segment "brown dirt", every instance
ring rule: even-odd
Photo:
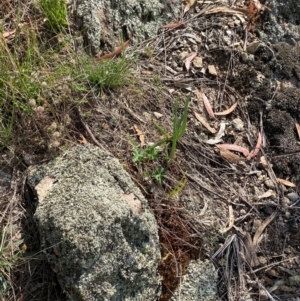
[[[293,301],[300,295],[300,284],[292,282],[292,277],[300,274],[299,264],[300,248],[300,218],[299,199],[289,200],[287,194],[294,193],[297,197],[298,185],[294,188],[286,187],[277,182],[276,178],[285,179],[300,185],[300,155],[299,138],[295,129],[295,121],[300,123],[299,116],[300,47],[281,43],[276,45],[260,46],[254,54],[254,59],[243,59],[241,49],[232,45],[237,41],[242,45],[245,31],[241,25],[231,29],[231,44],[226,44],[224,26],[236,18],[220,14],[200,15],[191,20],[204,7],[200,3],[184,18],[188,28],[161,33],[147,44],[142,44],[138,50],[141,54],[147,48],[155,49],[151,57],[141,56],[134,72],[135,80],[128,86],[115,91],[88,95],[89,103],[80,108],[83,119],[101,145],[114,154],[121,162],[145,195],[157,219],[161,244],[162,258],[160,272],[163,277],[163,293],[159,301],[168,301],[191,259],[208,259],[230,238],[238,237],[240,255],[235,256],[232,245],[226,262],[225,251],[215,258],[215,264],[220,270],[220,300],[241,300],[245,296],[258,301],[264,292],[262,286],[267,288],[276,287],[270,292],[275,299]],[[132,159],[133,146],[140,143],[133,126],[137,125],[146,137],[146,144],[158,141],[163,137],[153,124],[153,120],[168,132],[172,133],[172,109],[178,96],[181,113],[185,100],[191,94],[192,98],[189,108],[186,133],[178,143],[176,157],[168,168],[163,152],[158,162],[135,164]],[[207,95],[215,111],[222,111],[238,101],[238,108],[230,115],[207,121],[218,131],[220,120],[228,122],[223,143],[234,143],[254,149],[259,130],[265,133],[266,143],[257,156],[253,160],[231,162],[205,140],[215,137],[195,119],[195,112],[207,117],[203,105],[190,90],[198,89]],[[23,276],[19,269],[15,275],[16,295],[24,300],[65,300],[41,253],[26,264]],[[32,204],[22,203],[20,193],[19,200],[25,207],[22,227],[28,251],[34,254],[39,251],[38,240],[34,226]],[[196,50],[192,35],[202,38],[202,42],[197,43],[198,56],[203,57],[203,68],[213,64],[217,70],[217,77],[193,66],[184,75],[184,61],[180,56],[184,50],[190,53]],[[90,143],[94,142],[79,120],[78,111],[74,109],[69,112],[72,121],[68,135],[69,144],[78,143],[81,133]],[[34,163],[40,163],[51,155],[42,148],[29,148],[16,150],[21,155],[24,151],[35,158]],[[166,178],[162,185],[147,176],[159,165],[167,169]],[[273,212],[277,214],[263,231],[256,246],[251,245],[259,227]],[[233,209],[234,227],[224,233],[220,233],[228,224],[230,205]],[[182,180],[185,184],[183,191],[171,198],[167,197]],[[242,131],[237,131],[231,122],[239,117],[245,125]],[[253,29],[248,35],[248,44],[256,39],[256,33]],[[226,269],[231,264],[232,277],[226,280]],[[272,190],[272,196],[259,199],[267,190]],[[154,111],[162,114],[162,118],[155,118]],[[263,18],[256,22],[257,29],[262,24]],[[237,256],[242,258],[242,266],[238,264]],[[263,156],[269,164],[263,164]],[[172,75],[170,68],[178,73]],[[25,277],[29,280],[24,284]]]

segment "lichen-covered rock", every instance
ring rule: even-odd
[[[179,300],[184,301],[196,301],[200,300],[205,301],[213,301],[218,300],[217,288],[218,280],[218,275],[217,271],[214,266],[210,261],[192,260],[189,264],[185,275],[181,278],[181,283],[175,292],[170,301],[175,301]]]
[[[99,52],[101,46],[112,48],[120,45],[120,34],[124,25],[132,35],[135,41],[141,41],[156,35],[159,28],[163,25],[171,21],[175,22],[180,14],[182,7],[182,0],[150,0],[146,1],[130,0],[78,0],[74,1],[76,17],[78,25],[82,28],[85,39],[86,49],[91,53],[95,54]]]
[[[62,287],[66,292],[70,300],[91,301],[111,300],[120,301],[155,300],[160,292],[160,278],[157,272],[160,255],[159,243],[155,218],[149,209],[146,200],[117,160],[108,153],[90,145],[73,147],[63,155],[52,162],[39,166],[29,168],[28,184],[37,192],[39,202],[35,215],[40,233],[42,247]]]
[[[263,27],[263,31],[260,31],[260,38],[266,42],[273,43],[282,42],[286,42],[293,45],[300,39],[299,31],[300,13],[300,0],[269,0],[266,5],[271,8],[271,12],[267,13],[267,19],[264,23]]]

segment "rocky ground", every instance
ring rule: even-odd
[[[159,301],[170,300],[180,284],[181,278],[192,262],[198,259],[212,261],[218,271],[219,283],[219,300],[299,300],[300,290],[300,213],[298,189],[300,179],[299,152],[299,105],[300,57],[298,4],[291,2],[290,10],[279,1],[262,2],[254,1],[199,1],[183,14],[182,22],[161,28],[156,36],[137,45],[129,45],[125,52],[138,58],[132,83],[118,90],[90,96],[90,103],[70,113],[74,131],[73,137],[79,138],[79,132],[91,143],[99,143],[117,157],[144,194],[156,216],[159,227],[162,256],[160,271],[163,278],[163,293]],[[162,139],[166,133],[172,133],[175,100],[179,100],[179,115],[183,114],[185,101],[191,96],[188,112],[187,126],[183,137],[178,142],[175,159],[166,164],[166,149],[161,149],[158,160],[135,162],[133,152],[142,143],[144,148]],[[27,290],[33,293],[43,286],[41,278],[45,277],[53,295],[51,300],[64,300],[63,294],[53,287],[52,275],[39,273],[38,261],[46,264],[39,255],[31,264],[32,279],[27,283]],[[34,209],[22,202],[27,211],[22,230],[39,241],[29,221]],[[153,179],[150,175],[159,168],[165,168],[164,182]],[[37,163],[45,159],[43,154],[35,154]],[[232,145],[243,147],[234,150]],[[23,187],[21,182],[15,191]]]

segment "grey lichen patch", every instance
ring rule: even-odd
[[[271,8],[272,12],[268,13],[268,17],[266,21],[264,21],[264,31],[260,31],[260,38],[266,42],[270,42],[275,43],[284,41],[291,44],[295,44],[296,41],[299,41],[300,35],[300,29],[299,25],[300,19],[300,4],[299,0],[271,0],[266,4]],[[267,35],[264,33],[266,31]]]
[[[121,1],[113,1],[118,3],[116,4],[117,9],[113,9],[113,14],[116,21],[123,25],[128,25],[129,29],[137,35],[140,39],[144,39],[150,36],[154,36],[157,32],[158,28],[162,25],[163,20],[168,18],[168,14],[162,15],[163,11],[164,5],[157,0],[141,1],[133,0]],[[171,15],[169,13],[169,18]]]
[[[162,25],[172,21],[177,20],[180,13],[182,4],[181,0],[168,0],[164,1],[154,0],[143,1],[133,0],[112,0],[108,1],[100,0],[81,0],[79,3],[75,1],[77,19],[81,20],[81,24],[88,48],[93,54],[98,53],[100,49],[100,45],[105,45],[113,48],[120,45],[120,34],[122,26],[126,26],[131,33],[134,41],[141,41],[156,35],[158,30]]]
[[[50,190],[38,207],[35,215],[41,237],[42,247],[61,285],[71,300],[121,300],[155,300],[160,291],[160,279],[157,273],[157,267],[160,260],[160,253],[156,222],[148,207],[147,202],[141,193],[131,180],[119,162],[109,154],[91,145],[75,147],[62,156],[47,164],[31,168],[29,172],[28,183],[33,188],[46,177],[55,179]],[[134,194],[141,202],[142,208],[139,214],[133,214],[126,200],[122,196],[130,193]]]
[[[182,277],[181,282],[179,286],[170,300],[173,301],[181,300],[182,301],[196,301],[200,300],[205,301],[213,301],[218,300],[217,290],[218,276],[217,272],[213,264],[210,261],[192,260],[189,265],[185,275]]]

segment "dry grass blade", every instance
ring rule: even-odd
[[[231,205],[229,205],[229,218],[228,227],[227,227],[221,231],[223,232],[221,233],[224,233],[228,231],[233,227],[234,223],[234,216],[233,209]]]
[[[300,140],[300,125],[296,122],[295,123],[296,129],[297,131],[298,137]]]
[[[227,238],[224,244],[211,256],[211,260],[213,261],[215,259],[221,254],[222,254],[225,249],[232,244],[232,242],[236,240],[237,239],[237,235],[235,234],[233,234],[229,239]]]
[[[121,53],[128,45],[130,41],[131,40],[126,40],[128,41],[125,41],[122,45],[118,47],[112,52],[103,56],[99,57],[94,60],[99,61],[106,59],[110,59]]]
[[[196,92],[195,92],[197,96],[198,100],[203,101],[205,107],[207,112],[211,118],[215,119],[215,116],[211,106],[208,99],[205,94],[200,92],[197,89]]]
[[[262,221],[262,223],[258,228],[255,233],[254,237],[253,238],[253,243],[256,247],[259,238],[263,232],[264,230],[268,225],[275,217],[277,214],[277,212],[272,213],[263,223]]]
[[[15,28],[14,30],[8,31],[3,33],[3,37],[6,38],[7,38],[12,35],[15,34],[16,30]]]
[[[235,103],[235,104],[230,107],[230,108],[224,111],[215,113],[214,114],[218,116],[224,116],[229,114],[233,112],[235,109],[237,105],[237,103]]]
[[[220,13],[231,14],[235,15],[236,14],[245,14],[245,12],[241,10],[237,9],[230,8],[225,6],[220,6],[207,10],[204,14],[206,15]]]
[[[254,267],[258,265],[259,265],[259,263],[256,252],[256,244],[252,241],[251,236],[249,233],[250,232],[246,232],[242,240],[243,242],[242,249],[245,259],[249,266]]]
[[[220,144],[216,145],[219,149],[235,151],[243,153],[243,154],[245,157],[249,156],[249,150],[247,148],[243,147],[233,144]]]
[[[163,26],[162,27],[162,28],[167,29],[177,29],[175,30],[184,29],[186,27],[185,23],[181,21],[177,21],[179,22],[170,23]]]

